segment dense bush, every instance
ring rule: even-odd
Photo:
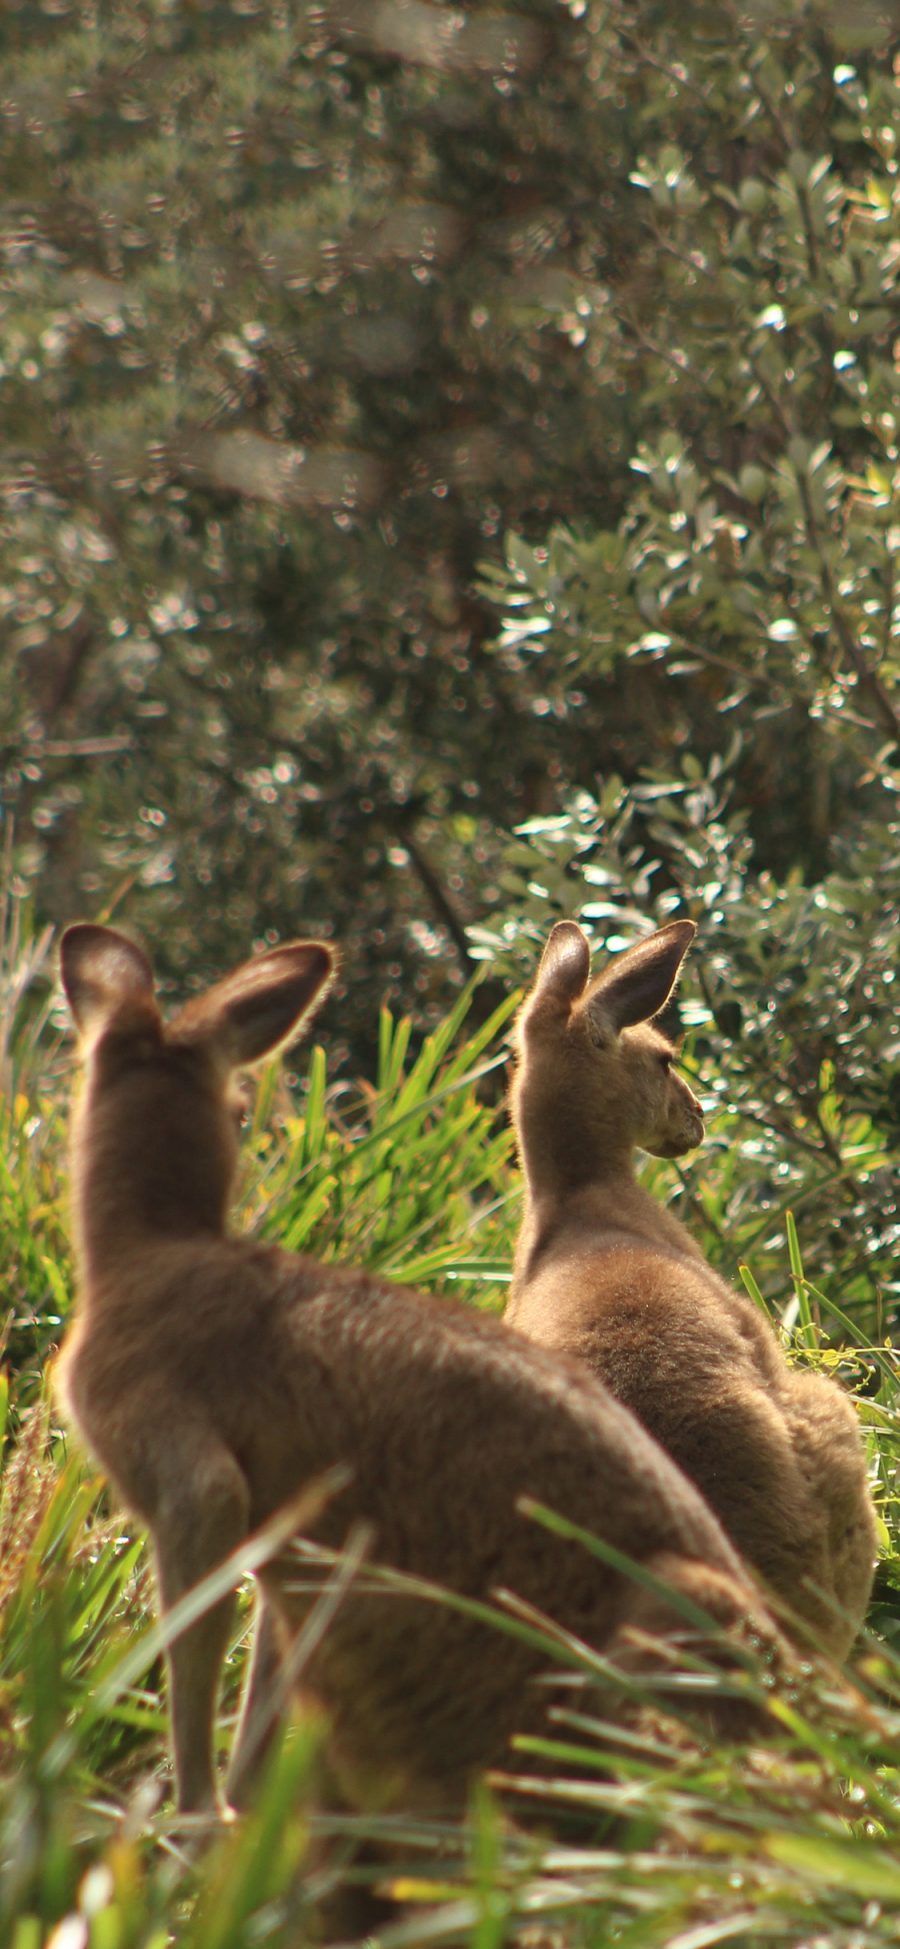
[[[327,927],[345,948],[344,1030],[358,1063],[374,1061],[373,987],[434,1016],[472,965],[466,929],[497,911],[503,832],[615,774],[634,784],[645,766],[672,775],[686,746],[704,763],[741,729],[735,808],[748,813],[753,869],[821,876],[849,816],[885,817],[897,730],[891,494],[896,462],[895,279],[897,96],[889,18],[876,5],[724,6],[521,0],[511,12],[323,4],[311,10],[145,6],[88,17],[55,5],[7,11],[0,163],[14,211],[0,339],[8,465],[0,572],[4,804],[17,820],[19,866],[52,921],[105,906],[144,925],[173,972],[212,973],[259,938]]]

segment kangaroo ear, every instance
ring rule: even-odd
[[[546,1004],[555,1011],[561,1009],[567,1014],[584,989],[590,973],[590,946],[582,929],[573,921],[561,921],[552,928],[544,949],[533,989],[525,1010],[530,1014],[533,1009],[543,1012]]]
[[[592,990],[586,1005],[595,1030],[604,1037],[614,1037],[624,1028],[647,1020],[660,1012],[668,1000],[675,985],[682,961],[696,932],[695,924],[686,919],[673,922],[618,956],[610,969],[602,975]]]
[[[305,1019],[332,982],[337,962],[333,949],[321,942],[299,942],[281,946],[252,960],[183,1008],[171,1025],[171,1034],[188,1039],[208,1038],[220,1045],[231,1067],[251,1066],[297,1036]]]
[[[154,986],[152,969],[144,951],[117,930],[92,923],[76,923],[66,929],[61,940],[60,961],[63,987],[78,1029],[83,1033],[101,1018],[108,1016],[125,1001],[139,999],[152,1000]]]

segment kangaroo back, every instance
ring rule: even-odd
[[[262,1571],[263,1611],[231,1776],[234,1798],[244,1797],[270,1716],[273,1676],[312,1609],[319,1569],[304,1574],[304,1546],[338,1551],[363,1528],[373,1560],[483,1604],[500,1585],[614,1658],[634,1656],[633,1626],[675,1639],[685,1630],[678,1592],[741,1635],[746,1619],[775,1639],[736,1556],[706,1504],[627,1411],[581,1367],[509,1335],[500,1322],[345,1268],[325,1265],[227,1234],[224,1217],[237,1156],[233,1074],[291,1038],[331,981],[334,956],[324,943],[297,942],[251,961],[164,1023],[145,955],[115,930],[78,925],[62,941],[63,981],[80,1031],[86,1072],[72,1134],[79,1288],[76,1318],[61,1359],[61,1394],[81,1435],[153,1538],[163,1611],[326,1468],[342,1466],[348,1479],[296,1543]],[[387,1598],[357,1577],[302,1674],[332,1719],[331,1767],[350,1801],[459,1807],[475,1770],[503,1761],[512,1732],[543,1724],[548,1694],[532,1684],[543,1662],[534,1649],[411,1589]],[[169,1658],[174,1758],[181,1809],[214,1805],[213,1710],[232,1609],[223,1601],[175,1640]],[[656,1572],[676,1593],[669,1602],[525,1518],[523,1497],[549,1505]]]
[[[667,1003],[694,932],[691,921],[676,921],[619,956],[592,982],[588,941],[575,923],[560,922],[549,936],[533,990],[519,1013],[512,1111],[525,1179],[525,1205],[505,1320],[536,1343],[578,1356],[642,1422],[705,1494],[735,1545],[795,1616],[795,1628],[841,1656],[849,1650],[871,1590],[877,1536],[853,1405],[834,1381],[790,1367],[768,1323],[749,1301],[719,1280],[684,1226],[646,1193],[635,1176],[635,1150],[674,1158],[693,1148],[705,1134],[700,1106],[676,1067],[676,1047],[652,1019]]]

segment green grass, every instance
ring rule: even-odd
[[[503,1031],[514,1009],[513,996],[476,1031],[464,1033],[472,992],[467,990],[438,1030],[410,1056],[411,1023],[381,1011],[378,1072],[373,1086],[349,1094],[344,1086],[329,1089],[325,1051],[316,1046],[302,1066],[307,1082],[300,1116],[288,1105],[272,1129],[273,1114],[287,1098],[277,1067],[269,1070],[259,1091],[247,1145],[256,1166],[238,1211],[240,1221],[295,1250],[362,1263],[395,1280],[424,1285],[458,1281],[464,1296],[479,1299],[508,1276],[514,1197],[509,1168],[513,1144],[507,1124],[479,1099],[476,1087],[505,1062]]]
[[[851,1318],[804,1276],[802,1223],[789,1222],[781,1329],[792,1356],[856,1383],[883,1520],[883,1555],[870,1634],[851,1677],[785,1695],[748,1676],[768,1714],[768,1731],[747,1750],[730,1750],[691,1731],[688,1692],[646,1698],[643,1719],[630,1733],[600,1721],[584,1681],[531,1759],[547,1766],[484,1787],[465,1822],[324,1820],[313,1795],[320,1727],[295,1718],[274,1755],[253,1813],[200,1849],[163,1797],[165,1720],[152,1592],[142,1538],[110,1509],[86,1462],[66,1448],[47,1383],[52,1347],[70,1303],[63,1150],[68,1057],[61,1051],[50,1004],[48,949],[7,918],[0,979],[8,1007],[0,1164],[0,1257],[8,1296],[7,1371],[0,1398],[0,1943],[13,1949],[289,1949],[312,1938],[318,1901],[331,1882],[365,1875],[352,1856],[361,1832],[379,1840],[383,1878],[410,1911],[390,1929],[391,1942],[497,1949],[528,1926],[570,1949],[703,1949],[719,1943],[858,1949],[896,1941],[900,1891],[900,1563],[896,1477],[897,1357],[856,1313]],[[352,1090],[329,1082],[324,1052],[299,1054],[305,1090],[293,1096],[276,1068],[263,1075],[249,1128],[238,1223],[329,1259],[344,1256],[406,1280],[452,1287],[473,1304],[500,1304],[519,1210],[510,1139],[483,1081],[503,1060],[508,1007],[473,1033],[464,996],[438,1033],[416,1049],[409,1024],[384,1016],[375,1082]],[[229,1656],[220,1729],[224,1756],[244,1655],[245,1609]],[[507,1609],[496,1628],[537,1634],[554,1660],[562,1651],[550,1625]],[[565,1646],[565,1662],[583,1682],[593,1667],[589,1652]]]

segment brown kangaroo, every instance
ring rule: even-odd
[[[790,1366],[769,1324],[753,1304],[717,1277],[683,1225],[644,1190],[634,1176],[634,1150],[675,1158],[695,1147],[705,1135],[700,1105],[674,1067],[675,1048],[650,1019],[666,1005],[696,928],[679,919],[621,954],[589,985],[590,947],[580,926],[560,921],[549,935],[535,983],[517,1018],[517,1071],[512,1090],[512,1112],[525,1179],[525,1208],[505,1321],[534,1342],[578,1356],[640,1420],[702,1491],[740,1552],[794,1615],[795,1627],[838,1658],[846,1656],[867,1607],[876,1552],[876,1527],[854,1407],[837,1383]]]
[[[244,965],[163,1024],[146,955],[117,930],[79,923],[62,938],[62,979],[81,1037],[87,1076],[73,1117],[72,1158],[78,1285],[77,1315],[60,1360],[61,1393],[70,1417],[123,1500],[152,1533],[163,1613],[322,1471],[344,1463],[352,1474],[305,1535],[337,1551],[360,1521],[371,1527],[374,1559],[480,1601],[504,1586],[611,1656],[633,1644],[633,1626],[675,1640],[685,1627],[668,1601],[525,1518],[517,1500],[532,1496],[606,1539],[740,1634],[748,1616],[771,1643],[776,1635],[715,1516],[654,1442],[585,1369],[510,1335],[499,1321],[350,1270],[228,1235],[225,1214],[239,1153],[231,1077],[289,1040],[332,980],[333,951],[316,941],[282,946]],[[544,1723],[539,1652],[426,1598],[352,1586],[303,1672],[303,1687],[324,1705],[333,1730],[330,1761],[345,1801],[459,1807],[475,1770],[503,1760],[512,1732]],[[177,1805],[186,1812],[216,1807],[212,1721],[232,1607],[225,1599],[179,1635],[168,1652]],[[259,1572],[264,1608],[243,1728],[314,1601],[289,1548]],[[231,1770],[240,1798],[253,1764],[239,1731]]]

